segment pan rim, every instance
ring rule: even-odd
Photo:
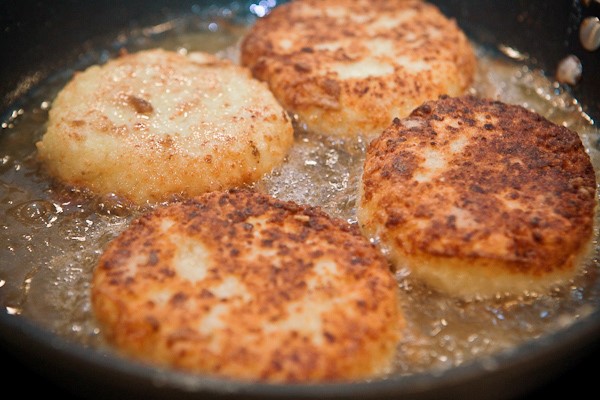
[[[77,366],[77,374],[85,372],[84,368],[90,368],[99,376],[103,373],[118,374],[123,381],[129,380],[150,383],[155,389],[190,395],[219,394],[246,396],[260,396],[264,398],[286,398],[290,399],[311,397],[345,399],[388,396],[409,396],[435,391],[442,391],[474,382],[486,378],[499,378],[513,370],[544,365],[544,361],[563,358],[566,354],[576,358],[582,356],[587,348],[599,345],[600,329],[600,308],[593,313],[541,338],[532,339],[514,347],[483,357],[479,357],[463,364],[438,370],[405,375],[396,375],[362,382],[301,383],[295,384],[242,381],[201,374],[190,373],[145,365],[114,354],[105,353],[59,336],[37,325],[25,317],[0,312],[0,344],[25,362],[31,363],[26,354],[40,350],[59,355],[61,359],[48,360],[53,366],[62,368],[58,362],[67,360]],[[545,370],[544,382],[562,371]],[[543,382],[530,382],[534,386]],[[520,390],[527,389],[525,384]]]

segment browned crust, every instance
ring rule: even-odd
[[[294,382],[358,379],[381,373],[390,365],[403,321],[398,306],[397,286],[386,260],[355,228],[342,221],[333,220],[318,209],[276,200],[267,196],[242,190],[213,193],[161,209],[140,218],[105,250],[94,273],[92,297],[95,312],[108,339],[124,352],[140,359],[193,371],[246,379]],[[201,243],[211,255],[206,277],[194,282],[181,277],[175,265],[177,256],[188,239]],[[297,306],[300,314],[317,313],[322,329],[316,340],[301,329],[268,329],[295,317],[289,312]],[[214,288],[231,278],[244,286],[245,300],[237,296],[222,298]],[[203,320],[217,307],[225,307],[227,311],[220,315],[224,328],[202,333]],[[337,267],[336,279],[318,274],[317,265],[324,260],[334,260]],[[166,293],[163,303],[153,300],[157,292]],[[260,228],[256,218],[268,222]],[[174,222],[168,229],[163,228],[168,221]]]
[[[403,117],[424,101],[442,94],[459,95],[472,83],[476,65],[475,55],[466,37],[454,20],[448,19],[433,5],[422,1],[310,0],[298,0],[278,6],[270,15],[258,20],[241,44],[241,63],[251,68],[254,76],[269,83],[270,88],[283,105],[291,112],[296,113],[314,130],[335,135],[348,136],[379,134],[395,117]],[[352,66],[365,60],[394,69],[387,74],[356,78],[340,77],[333,66]],[[415,71],[406,65],[411,62],[428,64],[430,69]],[[391,49],[382,52],[375,49],[383,40],[391,44]]]
[[[573,260],[589,243],[593,229],[596,186],[595,174],[591,162],[577,133],[552,123],[541,116],[522,107],[474,97],[452,98],[443,95],[439,100],[426,102],[404,120],[396,120],[380,137],[371,143],[366,158],[359,217],[362,227],[371,234],[376,234],[402,258],[434,258],[438,260],[464,260],[460,268],[468,270],[470,264],[499,268],[506,273],[534,278],[575,268]],[[415,179],[424,173],[425,154],[437,154],[445,158],[445,166],[427,179]],[[456,154],[450,150],[459,137],[465,146]],[[468,221],[461,220],[467,214]]]

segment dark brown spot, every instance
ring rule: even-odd
[[[155,332],[159,330],[160,326],[160,322],[155,318],[151,316],[147,316],[146,319],[146,321],[152,330],[155,331]]]
[[[250,146],[252,150],[252,154],[256,159],[260,159],[260,152],[258,148],[255,144],[254,142],[250,141]]]
[[[81,120],[74,120],[70,122],[70,125],[73,127],[80,127],[84,125],[85,125],[85,121]]]
[[[431,114],[432,110],[431,106],[428,104],[423,104],[414,110],[411,114],[411,116],[415,117],[417,116],[421,116],[425,117]]]
[[[170,302],[174,305],[179,305],[183,303],[187,300],[188,296],[184,293],[182,292],[178,292],[171,298]]]
[[[331,96],[335,98],[338,98],[341,92],[341,88],[339,84],[340,83],[335,80],[329,79],[325,79],[323,83],[323,88],[325,92],[326,93]]]
[[[152,250],[149,255],[148,263],[151,265],[155,265],[158,263],[159,259],[158,255],[156,251]]]
[[[128,103],[134,108],[137,113],[144,114],[150,114],[154,111],[152,106],[151,103],[146,100],[143,99],[136,96],[130,95],[128,98]]]
[[[311,67],[310,65],[306,63],[299,62],[294,64],[294,68],[297,72],[301,72],[301,73],[305,72],[309,72],[311,71]]]
[[[334,343],[336,341],[336,337],[331,333],[327,331],[326,330],[323,334],[328,343]]]

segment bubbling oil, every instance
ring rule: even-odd
[[[43,134],[52,100],[76,70],[94,63],[103,63],[117,53],[115,49],[122,46],[134,51],[155,46],[180,52],[207,51],[237,61],[237,45],[249,24],[233,23],[235,15],[225,19],[222,11],[217,19],[214,15],[182,17],[154,26],[129,32],[116,38],[114,43],[81,58],[87,65],[67,65],[63,71],[37,87],[15,110],[11,110],[1,121],[0,148],[0,209],[4,217],[0,224],[0,304],[8,313],[21,315],[68,340],[103,351],[113,351],[102,339],[102,333],[93,316],[90,300],[90,283],[96,262],[106,245],[129,225],[130,221],[149,209],[129,207],[115,196],[96,197],[87,193],[54,185],[36,161],[35,143]],[[543,295],[528,293],[518,297],[464,302],[435,292],[414,281],[404,270],[396,273],[408,326],[407,333],[399,345],[394,373],[404,375],[456,366],[481,356],[491,355],[560,330],[587,316],[600,306],[600,284],[597,251],[570,284]],[[284,164],[254,184],[254,188],[280,199],[319,206],[332,216],[355,224],[357,196],[367,144],[363,139],[347,140],[331,138],[308,131],[295,117],[295,143]],[[470,94],[522,105],[579,133],[596,169],[600,171],[599,132],[580,105],[564,87],[552,81],[541,71],[532,69],[474,44],[478,52],[479,70]]]

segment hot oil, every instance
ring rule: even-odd
[[[49,330],[83,345],[105,349],[101,332],[93,317],[89,298],[91,277],[96,261],[107,243],[125,229],[131,220],[146,210],[129,208],[115,197],[100,198],[55,186],[37,163],[35,143],[42,136],[52,100],[74,71],[93,63],[101,63],[115,55],[118,47],[125,46],[131,51],[154,47],[162,47],[184,53],[199,50],[216,53],[237,61],[237,42],[244,33],[247,26],[230,23],[221,14],[219,18],[180,18],[118,37],[113,45],[81,58],[87,65],[65,66],[65,71],[41,85],[23,101],[22,106],[4,117],[0,137],[0,210],[4,216],[0,224],[0,305],[10,313],[23,315]],[[398,271],[397,276],[409,330],[399,346],[395,374],[406,374],[451,367],[483,355],[490,355],[551,333],[568,326],[600,307],[600,285],[596,256],[585,264],[580,275],[570,284],[545,295],[531,293],[515,298],[500,296],[493,300],[464,302],[434,292],[414,281],[403,271]],[[355,224],[357,194],[367,143],[361,139],[348,141],[328,138],[306,130],[296,118],[295,146],[282,166],[255,183],[254,188],[281,199],[319,206],[332,216]],[[542,72],[479,48],[480,69],[471,93],[525,106],[579,133],[596,169],[600,171],[599,132],[577,103],[564,88],[548,79]]]

